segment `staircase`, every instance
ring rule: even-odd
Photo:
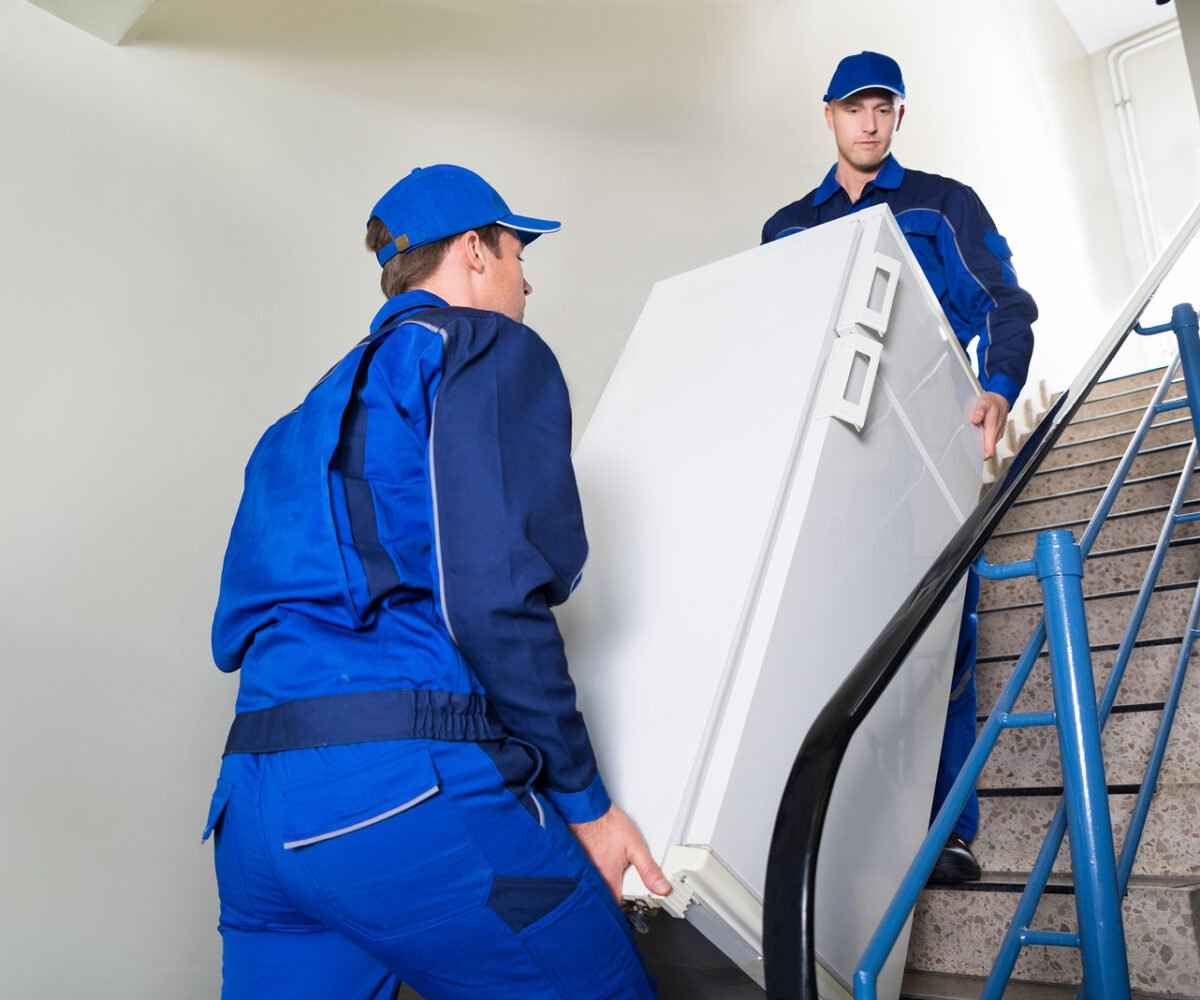
[[[980,779],[981,823],[974,849],[984,869],[983,880],[967,887],[926,887],[915,911],[904,996],[915,998],[977,997],[1060,799],[1057,737],[1053,728],[1011,730],[1002,736]],[[1200,669],[1189,674],[1123,910],[1132,987],[1142,996],[1200,998]],[[1029,559],[1038,530],[1068,527],[1080,536],[1162,377],[1161,369],[1098,383],[985,549],[989,562]],[[1086,564],[1083,580],[1097,689],[1104,683],[1127,624],[1194,433],[1186,408],[1157,416]],[[1118,852],[1151,748],[1200,571],[1200,523],[1178,524],[1103,740],[1110,806]],[[977,678],[981,721],[991,709],[1043,610],[1036,579],[982,581]],[[1077,950],[1030,945],[1022,951],[1007,996],[1021,998],[1073,996],[1082,974]],[[1065,842],[1035,922],[1039,929],[1073,931],[1076,927],[1068,851]],[[1038,712],[1052,709],[1047,657],[1044,651],[1015,710]],[[1193,480],[1184,512],[1200,512],[1200,477]],[[1170,386],[1167,399],[1185,396],[1182,377]]]

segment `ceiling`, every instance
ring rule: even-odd
[[[1081,43],[1088,53],[1098,52],[1143,31],[1174,19],[1176,14],[1174,1],[1159,6],[1154,0],[1055,0],[1056,4],[1070,23]]]
[[[1087,53],[1097,52],[1142,31],[1171,20],[1176,16],[1174,0],[1161,6],[1153,0],[1053,0],[1068,20]],[[155,0],[29,0],[34,4],[114,44],[118,43]],[[481,0],[424,0],[428,3],[457,7],[477,6]],[[667,6],[680,0],[653,0]],[[630,0],[603,0],[608,3],[630,2]]]

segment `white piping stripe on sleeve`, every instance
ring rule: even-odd
[[[998,308],[998,304],[988,288],[972,270],[967,263],[960,247],[954,225],[944,213],[936,209],[924,208],[911,208],[898,213],[897,218],[909,212],[920,211],[928,211],[936,213],[946,224],[951,230],[954,246],[964,270],[970,275],[992,304],[992,309],[985,314],[985,327],[988,337],[988,343],[984,352],[982,377],[986,378],[990,377],[989,365],[990,351],[992,343],[990,325],[992,312]]]
[[[545,814],[541,804],[535,793],[531,790],[529,794],[533,801],[537,809],[539,826],[545,829]]]
[[[987,287],[971,269],[967,263],[958,242],[956,229],[951,221],[943,213],[939,213],[951,230],[955,248],[961,262],[964,268],[976,282],[992,303],[993,308],[997,308],[998,304]]]
[[[437,794],[440,786],[436,784],[429,789],[419,795],[396,807],[378,815],[354,824],[307,838],[284,842],[283,846],[284,850],[292,850],[335,838],[373,825],[409,809]]]
[[[451,623],[446,602],[446,590],[441,541],[435,454],[434,448],[437,420],[437,411],[441,387],[433,402],[430,424],[430,434],[427,455],[429,468],[433,517],[435,559],[437,568],[439,600],[443,620],[453,642],[458,646],[458,641]],[[442,338],[444,349],[448,342],[448,334],[444,329],[413,319],[415,324],[437,334]]]
[[[983,378],[990,378],[990,351],[992,344],[992,337],[990,325],[994,310],[990,310],[985,317],[985,329],[987,333],[988,341],[987,345],[984,351],[984,355],[982,364],[983,370],[982,374]]]

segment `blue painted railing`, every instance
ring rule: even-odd
[[[1022,946],[1033,944],[1076,948],[1081,952],[1084,996],[1123,999],[1130,995],[1120,901],[1126,891],[1176,713],[1200,619],[1200,585],[1193,599],[1160,725],[1118,861],[1114,848],[1100,736],[1111,712],[1176,525],[1200,519],[1200,514],[1180,514],[1196,463],[1200,436],[1200,322],[1190,304],[1174,308],[1170,324],[1134,330],[1143,336],[1173,331],[1179,344],[1179,357],[1165,372],[1078,545],[1070,531],[1040,532],[1032,560],[993,567],[981,555],[974,565],[981,576],[997,580],[1036,575],[1042,588],[1046,614],[1031,636],[961,772],[862,957],[853,982],[855,1000],[875,1000],[877,979],[923,888],[946,841],[1001,732],[1013,728],[1052,725],[1057,726],[1065,793],[1041,848],[980,999],[1001,1000]],[[1156,416],[1186,406],[1190,409],[1194,437],[1107,683],[1097,705],[1081,580],[1086,559],[1105,523]],[[1035,929],[1031,924],[1068,829],[1079,932],[1073,934]],[[1013,709],[1044,644],[1049,644],[1054,710],[1048,713],[1015,713]],[[1183,370],[1186,399],[1163,401],[1178,368]]]

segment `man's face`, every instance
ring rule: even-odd
[[[851,95],[848,99],[828,102],[825,112],[827,123],[834,134],[839,156],[857,169],[866,172],[876,169],[888,155],[893,135],[903,116],[904,108],[890,91],[868,90]]]
[[[485,266],[480,291],[481,307],[498,312],[517,322],[523,321],[527,296],[532,293],[532,287],[524,280],[522,255],[523,245],[519,238],[506,230],[501,234],[499,255],[493,255],[486,245],[481,242],[480,249],[485,258]]]

